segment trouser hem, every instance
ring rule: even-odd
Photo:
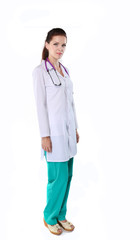
[[[57,218],[59,219],[57,220],[62,221],[66,219],[65,216],[62,216]]]
[[[45,222],[50,225],[53,225],[57,224],[57,220],[55,221],[50,221],[45,219],[45,216],[44,218]]]

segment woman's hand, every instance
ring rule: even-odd
[[[76,132],[77,144],[79,141],[79,135],[77,130],[76,128]]]
[[[51,152],[52,150],[52,143],[50,137],[50,136],[46,137],[42,137],[41,145],[42,145],[43,150],[48,151],[46,152]]]

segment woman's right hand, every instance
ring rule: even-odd
[[[52,150],[52,143],[50,137],[50,136],[46,137],[42,137],[41,145],[42,145],[43,150],[48,151],[46,152],[51,152]]]

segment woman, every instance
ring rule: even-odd
[[[36,106],[41,139],[41,156],[45,155],[47,166],[48,175],[47,192],[47,204],[43,212],[44,216],[43,220],[46,227],[54,234],[61,234],[63,229],[70,231],[74,230],[74,225],[66,220],[67,202],[73,171],[73,161],[77,151],[77,144],[79,141],[79,135],[77,131],[78,126],[73,96],[73,84],[70,78],[69,70],[60,63],[59,60],[65,52],[67,40],[67,36],[64,30],[60,28],[54,28],[48,32],[45,42],[42,54],[42,63],[35,68],[32,73]]]

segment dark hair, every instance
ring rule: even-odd
[[[46,58],[47,58],[49,54],[48,50],[45,45],[46,42],[50,43],[51,39],[52,41],[53,36],[62,35],[60,36],[65,36],[67,40],[67,36],[65,31],[61,28],[54,28],[52,29],[47,33],[47,37],[46,37],[42,53],[42,59],[40,60],[46,60]]]

